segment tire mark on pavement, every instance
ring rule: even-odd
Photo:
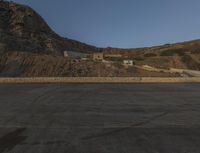
[[[21,134],[27,129],[23,128],[18,128],[20,129],[17,129],[14,131],[7,134],[2,137],[0,137],[0,153],[11,151],[14,147],[21,143],[25,140],[26,140],[27,137],[25,136],[21,136]]]
[[[139,127],[152,122],[153,121],[154,121],[160,118],[169,114],[168,112],[164,112],[160,114],[152,117],[150,119],[137,123],[132,124],[129,126],[121,128],[119,128],[109,131],[106,132],[93,134],[82,137],[82,140],[88,140],[101,137],[112,135],[116,133],[118,133],[131,128],[135,127]]]
[[[39,95],[34,99],[33,99],[31,103],[30,101],[30,104],[25,108],[23,109],[27,110],[35,108],[35,106],[37,106],[40,101],[50,95],[48,94],[51,93],[53,91],[55,91],[61,87],[55,87],[52,89],[50,89]],[[6,121],[8,123],[16,119],[17,116],[21,116],[19,115],[23,113],[21,112],[23,111],[17,113],[17,114]],[[32,113],[29,118],[33,118],[34,115],[36,115]],[[28,112],[30,113],[32,112]]]

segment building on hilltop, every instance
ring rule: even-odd
[[[63,54],[64,57],[69,57],[68,51],[64,51]]]
[[[126,66],[133,66],[134,64],[133,60],[123,60],[123,64]]]
[[[97,53],[93,53],[92,56],[93,61],[103,61],[104,59],[104,54],[100,52],[95,52]]]
[[[105,57],[108,58],[121,58],[123,56],[120,54],[105,54]]]

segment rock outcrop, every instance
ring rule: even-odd
[[[39,53],[55,54],[59,55],[65,50],[77,51],[82,52],[90,52],[98,50],[96,47],[85,44],[71,39],[63,38],[58,35],[53,31],[51,29],[40,15],[35,12],[34,10],[27,6],[1,0],[0,3],[0,52],[7,51],[21,51]]]

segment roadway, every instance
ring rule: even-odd
[[[200,84],[0,84],[0,153],[200,153]]]

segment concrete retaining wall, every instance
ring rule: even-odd
[[[35,78],[0,78],[0,83],[200,83],[200,77],[173,77],[169,78],[159,77],[55,77],[57,78],[49,77],[37,77]]]

